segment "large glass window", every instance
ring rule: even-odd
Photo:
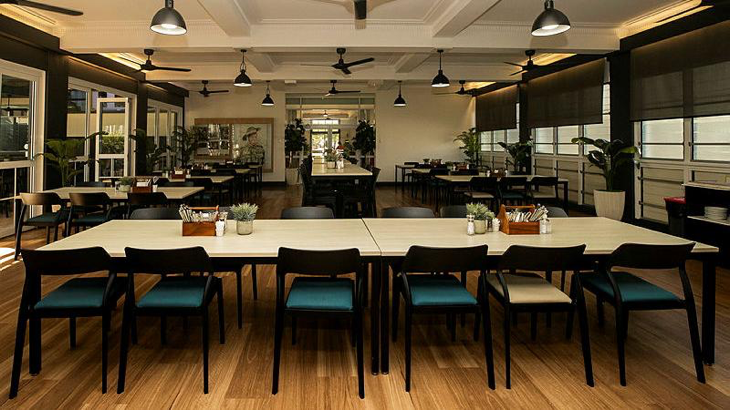
[[[535,153],[553,154],[554,152],[553,146],[554,140],[554,132],[553,128],[538,128],[533,130],[533,134],[535,146]]]
[[[563,127],[557,127],[557,153],[561,155],[577,155],[579,152],[579,146],[573,143],[572,139],[580,136],[580,126],[565,126]]]
[[[641,122],[641,144],[642,158],[657,159],[680,160],[684,160],[684,120],[680,118],[674,119],[646,121]]]
[[[32,81],[2,74],[0,105],[0,160],[6,161],[29,160],[30,152],[31,133],[30,128],[32,124],[31,112]]]
[[[492,150],[492,132],[490,131],[485,131],[487,132],[483,132],[479,133],[480,147],[480,151],[483,152],[491,152]]]
[[[694,118],[692,122],[692,159],[699,161],[730,161],[730,116],[716,116],[710,117]]]

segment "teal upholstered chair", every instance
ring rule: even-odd
[[[405,390],[410,392],[411,378],[411,331],[413,314],[447,314],[450,319],[450,325],[453,338],[455,334],[455,314],[471,313],[475,314],[474,340],[478,340],[480,318],[483,318],[485,330],[484,344],[488,379],[488,387],[495,389],[491,328],[488,314],[482,314],[482,310],[489,308],[479,301],[487,300],[485,293],[476,299],[451,272],[465,273],[471,271],[480,271],[480,282],[483,282],[487,271],[486,257],[488,247],[484,245],[470,248],[432,248],[412,246],[407,253],[400,268],[398,292],[394,293],[393,310],[393,340],[397,341],[398,314],[400,299],[398,295],[402,295],[405,302]],[[431,274],[431,272],[442,272],[438,274]],[[484,286],[479,288],[483,292]]]
[[[353,337],[356,343],[359,398],[364,398],[364,375],[362,317],[363,268],[358,249],[330,251],[309,251],[280,248],[278,254],[274,361],[272,394],[277,394],[278,388],[282,339],[285,315],[289,315],[293,318],[306,315],[318,317],[325,316],[350,318],[353,322]],[[285,295],[286,274],[297,274],[291,285],[288,296]],[[292,344],[296,339],[296,328],[294,319],[292,325]],[[338,276],[355,273],[355,280]]]
[[[193,248],[162,250],[146,250],[125,248],[126,260],[129,271],[127,292],[122,329],[119,376],[117,393],[122,393],[125,387],[126,367],[129,344],[130,321],[137,316],[159,316],[161,320],[161,343],[166,345],[166,317],[171,316],[200,316],[202,323],[204,393],[208,394],[208,358],[209,354],[208,327],[208,309],[213,297],[217,297],[220,340],[221,345],[225,342],[225,333],[223,303],[222,281],[213,275],[212,263],[202,246]],[[150,274],[160,276],[160,280],[145,294],[138,301],[135,296],[134,276],[139,274]],[[200,275],[190,275],[194,272]]]
[[[72,192],[69,195],[71,205],[66,226],[66,236],[71,235],[71,227],[82,228],[98,226],[116,217],[122,218],[127,212],[127,207],[121,207],[115,208],[107,193],[103,192],[84,193]],[[100,209],[99,211],[89,212],[94,209]]]
[[[620,378],[621,385],[626,386],[625,357],[625,344],[628,328],[629,312],[633,310],[664,310],[681,309],[686,311],[688,319],[689,329],[695,368],[698,381],[705,383],[705,378],[701,355],[701,351],[695,304],[690,282],[686,273],[685,264],[694,246],[694,243],[679,245],[624,244],[614,251],[599,273],[581,273],[579,277],[583,288],[596,295],[598,309],[599,323],[603,325],[603,303],[607,302],[615,307],[616,329]],[[649,270],[660,270],[677,269],[682,284],[683,294],[682,298],[631,273],[621,270],[622,268]]]
[[[75,348],[76,334],[75,317],[91,317],[100,316],[102,320],[102,392],[105,393],[107,388],[107,370],[108,336],[112,312],[126,288],[126,278],[119,278],[111,268],[111,258],[101,247],[59,251],[22,250],[26,271],[26,277],[19,309],[15,348],[9,397],[17,397],[25,339],[26,323],[30,323],[29,346],[30,350],[29,365],[31,375],[37,375],[41,369],[41,329],[40,322],[42,318],[70,318],[70,345]],[[76,277],[65,282],[59,287],[43,296],[41,289],[41,277],[45,275],[81,275],[101,271],[109,271],[108,277]]]
[[[65,223],[68,217],[68,209],[65,208],[64,203],[56,193],[21,193],[22,206],[17,219],[15,253],[15,260],[19,259],[22,240],[22,235],[24,226],[46,227],[46,243],[50,243],[50,229],[53,228],[54,232],[54,241],[58,239],[58,228],[60,224]],[[43,212],[39,215],[24,220],[30,206],[43,206]],[[56,211],[51,210],[54,205],[61,207]]]

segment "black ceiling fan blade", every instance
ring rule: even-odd
[[[375,59],[371,57],[372,58],[367,58],[359,60],[353,62],[345,63],[344,66],[349,68],[350,67],[351,67],[368,63],[373,62]]]
[[[340,91],[338,90],[337,94],[347,94],[360,93],[361,91],[352,90],[346,91]]]
[[[353,0],[354,2],[355,16],[356,20],[365,20],[367,17],[367,1],[365,0]]]
[[[208,93],[212,94],[223,93],[227,93],[230,91],[228,90],[214,90],[210,91],[209,89]]]
[[[20,6],[27,7],[35,8],[56,13],[63,14],[71,16],[79,16],[83,15],[83,12],[65,8],[49,5],[32,1],[26,0],[16,0],[6,4],[15,4]]]
[[[510,75],[512,76],[520,74],[524,72],[527,72],[527,70],[523,70],[525,69],[521,70]]]
[[[168,67],[154,66],[153,70],[151,71],[158,70],[166,71],[185,72],[189,72],[192,70],[188,68],[186,68]]]
[[[349,69],[348,67],[339,67],[338,69],[343,73],[346,75],[351,75],[352,73]]]
[[[511,62],[504,62],[504,64],[506,64],[518,67],[523,68],[523,65]]]

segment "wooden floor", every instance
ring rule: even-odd
[[[273,352],[274,270],[272,266],[259,267],[259,300],[252,301],[249,271],[245,271],[244,329],[236,329],[235,278],[227,275],[224,281],[225,293],[226,345],[218,345],[216,336],[211,334],[211,389],[209,395],[202,394],[202,360],[199,322],[193,320],[186,335],[178,318],[168,324],[168,346],[159,343],[159,323],[156,319],[139,318],[140,343],[131,349],[125,394],[116,395],[121,310],[114,313],[110,341],[109,393],[102,395],[100,380],[100,319],[79,319],[77,348],[69,349],[67,321],[50,319],[43,321],[43,371],[35,378],[28,374],[26,347],[19,397],[9,402],[7,398],[18,307],[24,274],[22,262],[12,262],[13,237],[0,240],[0,405],[4,407],[69,408],[102,408],[115,407],[144,408],[211,408],[215,407],[340,409],[345,408],[451,409],[498,408],[730,408],[730,281],[727,270],[719,270],[717,284],[717,363],[706,369],[707,385],[696,382],[690,351],[686,317],[682,312],[632,313],[627,346],[628,387],[619,386],[612,310],[608,309],[605,328],[596,325],[594,299],[588,295],[591,338],[596,387],[585,386],[578,334],[569,342],[563,338],[565,316],[554,314],[552,328],[547,329],[541,316],[537,342],[530,339],[528,322],[524,316],[512,336],[512,390],[505,389],[501,308],[493,306],[493,322],[497,391],[487,389],[482,343],[471,340],[472,317],[467,319],[466,328],[458,328],[458,340],[452,343],[442,317],[419,317],[415,319],[412,388],[410,394],[404,391],[403,339],[391,346],[391,373],[372,377],[366,360],[366,399],[358,399],[355,358],[346,324],[322,320],[317,323],[300,321],[297,345],[283,344],[281,389],[275,397],[270,394]],[[258,199],[261,218],[277,218],[282,208],[299,204],[298,188],[269,188]],[[409,196],[390,188],[378,189],[378,206],[418,205]],[[679,279],[670,274],[654,274],[651,280],[679,293]],[[690,268],[695,297],[700,299],[700,267],[693,263]],[[24,246],[39,247],[43,239],[38,231],[25,235]],[[60,284],[56,279],[44,282],[44,292]],[[211,333],[215,333],[217,315],[212,311]],[[291,340],[288,325],[283,340]],[[366,342],[365,358],[369,358],[369,346]],[[365,341],[369,340],[367,319]]]

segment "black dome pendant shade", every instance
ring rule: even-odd
[[[181,14],[174,9],[174,0],[165,0],[165,6],[156,13],[152,20],[150,27],[151,30],[157,33],[165,35],[184,35],[187,31],[186,24]]]
[[[269,87],[270,81],[266,81],[267,84],[266,95],[262,102],[262,106],[268,106],[266,107],[274,106],[274,100],[271,98],[270,93],[270,89]]]
[[[242,49],[241,51],[243,55],[242,57],[242,61],[240,70],[240,74],[238,75],[234,81],[234,85],[238,87],[250,87],[253,85],[252,81],[246,73],[245,56],[246,50]]]
[[[442,54],[444,50],[440,49],[436,51],[439,53],[439,67],[438,74],[434,78],[432,82],[432,87],[441,88],[450,86],[449,79],[443,74],[442,65]]]
[[[405,107],[407,104],[405,100],[402,96],[402,81],[398,81],[399,87],[399,92],[398,96],[395,100],[393,105],[395,106],[393,107]]]
[[[545,0],[544,6],[545,8],[543,12],[537,17],[532,26],[532,36],[550,36],[559,34],[565,32],[571,28],[568,17],[560,11],[554,8],[554,0]]]

